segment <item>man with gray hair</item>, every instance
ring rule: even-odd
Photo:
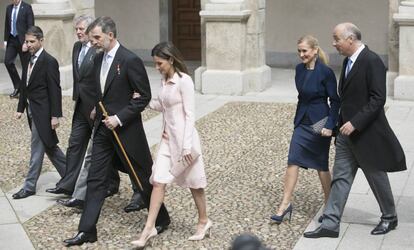
[[[394,200],[387,172],[393,172],[406,170],[405,155],[399,142],[389,125],[384,110],[384,106],[386,99],[386,69],[380,57],[361,42],[361,33],[357,26],[351,23],[340,23],[333,30],[333,45],[341,55],[347,56],[344,60],[338,88],[340,99],[339,132],[336,141],[336,153],[330,194],[324,209],[321,225],[316,230],[304,233],[304,237],[308,238],[331,237],[335,238],[339,236],[340,221],[352,184],[358,168],[362,170],[379,205],[382,214],[379,224],[371,231],[371,235],[378,235],[385,234],[397,227],[398,223]]]
[[[94,18],[90,16],[82,15],[73,20],[78,41],[74,43],[72,57],[73,83],[73,95],[72,97],[75,102],[75,108],[72,121],[72,127],[66,154],[66,170],[64,175],[54,188],[46,189],[46,192],[57,194],[65,194],[70,195],[74,192],[75,185],[81,169],[88,143],[91,137],[94,119],[94,115],[93,111],[97,96],[97,91],[94,72],[94,58],[96,54],[96,50],[92,47],[86,32],[88,26],[93,22]],[[74,206],[80,206],[82,201],[72,201]],[[119,175],[118,182],[119,184]]]

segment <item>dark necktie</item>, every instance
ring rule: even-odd
[[[29,61],[30,68],[30,70],[33,66],[37,57],[36,55],[32,55],[30,58],[30,63]]]
[[[345,77],[347,77],[351,69],[352,63],[352,61],[349,57],[348,59],[345,71]]]

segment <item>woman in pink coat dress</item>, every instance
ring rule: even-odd
[[[163,75],[162,86],[157,99],[153,99],[149,104],[150,108],[159,111],[163,113],[163,132],[156,159],[153,165],[150,181],[153,186],[148,216],[145,227],[138,240],[132,242],[135,246],[144,247],[149,239],[157,235],[157,231],[155,228],[155,223],[160,207],[163,202],[166,188],[166,184],[175,183],[182,187],[190,188],[193,197],[198,211],[199,216],[196,233],[187,240],[203,240],[207,232],[210,237],[210,230],[213,223],[208,219],[206,209],[206,202],[204,190],[206,186],[206,178],[202,156],[199,136],[195,127],[194,104],[194,85],[185,65],[181,54],[173,44],[168,42],[163,42],[154,47],[151,54],[154,60],[156,69]],[[185,162],[188,167],[180,174],[180,160]]]

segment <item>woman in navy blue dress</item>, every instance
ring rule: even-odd
[[[291,201],[293,193],[298,177],[299,167],[307,169],[310,168],[317,169],[324,193],[325,203],[329,195],[330,189],[331,177],[328,166],[329,151],[332,135],[332,131],[337,123],[339,108],[339,98],[337,94],[337,85],[336,78],[333,71],[327,65],[328,61],[326,55],[319,46],[317,39],[312,36],[308,35],[298,39],[298,54],[302,62],[296,66],[296,70],[295,81],[298,92],[298,100],[296,112],[294,120],[294,130],[291,141],[288,158],[288,165],[285,176],[283,198],[281,203],[278,208],[277,213],[270,218],[277,223],[281,223],[285,215],[289,214],[289,221],[291,217],[293,208]]]

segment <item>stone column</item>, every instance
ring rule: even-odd
[[[202,63],[203,66],[197,69],[195,73],[196,88],[200,89],[203,94],[243,95],[244,93],[264,90],[271,80],[271,70],[265,63],[265,52],[264,37],[265,27],[264,23],[265,19],[265,0],[210,0],[204,5],[204,9],[200,13],[202,22],[205,26],[205,42],[201,44],[205,45],[205,56]]]
[[[58,60],[61,77],[61,85],[62,89],[67,89],[72,87],[72,77],[71,52],[74,41],[73,20],[75,12],[69,0],[33,0],[32,8],[34,12],[36,25],[40,27],[44,33],[44,41],[43,45],[46,50]]]
[[[398,75],[398,41],[399,29],[398,25],[394,22],[393,17],[395,13],[398,13],[399,4],[399,0],[389,0],[388,35],[388,60],[387,83],[387,96],[394,96],[394,83],[395,79]]]
[[[405,1],[401,1],[398,13],[394,14],[393,18],[395,22],[399,25],[399,69],[398,76],[394,82],[394,95],[395,99],[410,100],[414,100],[414,0],[407,0]]]
[[[88,15],[94,17],[95,17],[95,0],[71,0],[72,4],[72,5],[76,10],[76,16],[84,15]]]

